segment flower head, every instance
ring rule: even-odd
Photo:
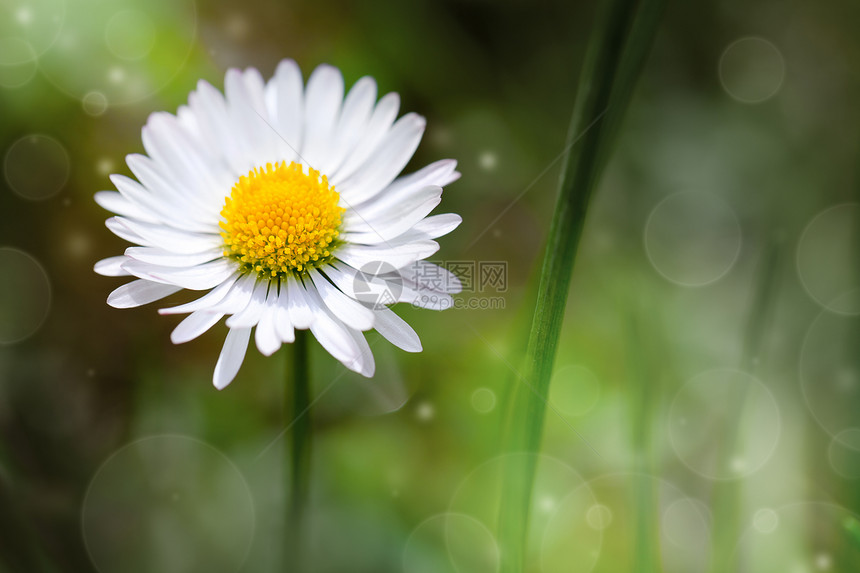
[[[362,332],[374,329],[396,346],[413,353],[422,349],[415,331],[386,306],[397,301],[432,308],[447,308],[460,283],[443,269],[423,260],[439,250],[435,239],[455,229],[462,220],[456,214],[428,215],[440,203],[443,186],[459,178],[454,160],[441,160],[407,176],[397,177],[417,148],[425,126],[424,118],[411,113],[398,118],[398,94],[390,93],[376,101],[376,83],[368,76],[357,81],[344,98],[344,81],[338,69],[323,64],[314,70],[305,87],[297,64],[285,59],[267,83],[256,69],[227,71],[224,95],[203,80],[176,114],[155,113],[141,132],[147,155],[128,155],[127,164],[138,180],[114,174],[111,178],[118,191],[99,191],[94,199],[116,215],[105,222],[111,231],[134,244],[123,255],[99,261],[94,269],[102,275],[137,277],[109,294],[108,304],[120,309],[151,303],[184,289],[209,292],[191,302],[158,311],[163,314],[189,313],[170,335],[175,344],[195,339],[225,317],[229,331],[215,369],[214,384],[220,389],[230,383],[240,368],[253,330],[257,348],[266,356],[295,339],[295,329],[310,329],[322,346],[348,368],[369,377],[374,374],[374,359]],[[430,274],[447,278],[425,285],[420,278]]]

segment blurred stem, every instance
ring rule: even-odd
[[[628,346],[630,354],[630,368],[627,377],[631,382],[631,440],[634,452],[634,473],[631,479],[632,497],[631,506],[635,508],[635,526],[633,530],[634,563],[636,572],[661,572],[658,535],[659,527],[657,520],[657,492],[653,486],[652,472],[653,454],[652,439],[654,403],[660,395],[659,380],[654,374],[649,345],[649,339],[644,336],[637,315],[631,315],[628,325]]]
[[[576,253],[584,225],[590,197],[608,157],[611,143],[617,131],[657,31],[664,0],[611,0],[598,5],[599,21],[588,47],[568,137],[568,152],[544,257],[523,375],[509,395],[504,441],[507,452],[539,452],[549,384]],[[502,551],[502,572],[522,571],[525,565],[528,516],[536,465],[535,457],[527,455],[525,463],[512,461],[505,470],[499,518],[499,534]]]
[[[781,241],[772,239],[762,261],[745,333],[740,367],[743,372],[755,374],[762,348],[766,328],[774,302],[781,252]],[[715,573],[739,570],[739,564],[734,561],[734,548],[741,533],[742,483],[739,478],[715,483],[713,492],[714,522],[714,547],[711,571]],[[747,434],[741,424],[750,418],[746,411],[749,406],[749,391],[747,387],[734,398],[734,406],[728,411],[737,412],[739,423],[730,425],[718,451],[718,467],[729,467],[741,443],[741,437]]]
[[[754,373],[757,368],[764,338],[765,329],[768,323],[774,300],[781,257],[782,243],[781,239],[775,238],[769,242],[762,264],[755,294],[744,338],[744,344],[742,352],[741,367],[744,371]]]
[[[844,520],[843,525],[845,531],[851,544],[856,552],[860,552],[860,523],[854,517],[849,517]]]
[[[49,559],[49,554],[40,542],[39,536],[25,512],[21,510],[10,473],[10,466],[0,443],[0,507],[4,508],[0,514],[0,537],[3,541],[4,549],[0,553],[0,571],[54,572],[57,568]]]
[[[285,498],[289,501],[286,505],[285,526],[286,544],[285,571],[304,571],[304,546],[305,516],[308,499],[311,450],[310,382],[309,361],[309,338],[307,330],[297,330],[293,350],[292,392],[285,388],[285,415],[288,423],[292,426],[291,439],[286,441],[288,451],[285,456],[288,466],[290,490]]]

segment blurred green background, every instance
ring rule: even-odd
[[[0,10],[0,571],[284,571],[282,524],[284,418],[281,408],[289,348],[266,360],[252,349],[236,381],[220,393],[210,383],[225,326],[179,348],[168,341],[178,318],[157,316],[154,305],[124,312],[107,307],[105,297],[123,281],[95,276],[92,264],[126,247],[102,225],[108,215],[91,201],[94,191],[111,188],[109,173],[128,173],[123,156],[143,151],[139,131],[151,111],[175,111],[202,77],[221,89],[226,68],[255,66],[268,78],[281,58],[295,58],[306,76],[322,61],[341,68],[348,86],[366,73],[402,97],[402,108],[428,117],[426,135],[407,172],[440,158],[457,158],[463,178],[447,189],[439,212],[460,212],[465,223],[443,242],[437,261],[501,261],[507,264],[507,288],[463,293],[465,304],[505,307],[429,311],[397,309],[420,333],[425,352],[408,355],[370,336],[378,366],[374,380],[353,376],[315,345],[313,500],[306,537],[315,572],[478,572],[498,570],[497,519],[502,403],[515,377],[534,304],[531,295],[554,200],[564,140],[596,2],[438,1],[341,3],[192,0],[1,0]],[[550,397],[529,532],[529,572],[740,571],[793,573],[860,570],[860,263],[858,154],[860,102],[860,4],[847,0],[809,2],[672,1],[588,219],[576,268]]]

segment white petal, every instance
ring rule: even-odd
[[[397,217],[416,209],[429,200],[440,199],[442,195],[442,187],[434,185],[429,185],[418,188],[409,188],[408,193],[404,192],[389,196],[381,196],[369,202],[348,209],[345,215],[345,224],[350,231],[359,231],[363,232],[372,231],[376,226],[396,219]]]
[[[359,142],[371,117],[376,99],[377,87],[373,78],[366,76],[358,80],[347,95],[343,103],[343,107],[335,131],[330,161],[326,166],[326,173],[335,173],[347,156]]]
[[[359,348],[345,326],[327,313],[321,313],[317,320],[311,325],[311,332],[323,348],[336,359],[352,370],[357,371],[361,357]]]
[[[389,185],[408,163],[418,146],[426,125],[426,120],[417,114],[409,113],[398,120],[365,164],[351,177],[343,181],[339,186],[343,197],[351,204],[356,204],[373,196]]]
[[[455,171],[457,162],[451,159],[447,159],[434,162],[415,172],[398,178],[378,193],[359,205],[354,205],[356,209],[360,209],[362,213],[372,217],[380,209],[388,209],[393,205],[399,204],[407,197],[428,186],[435,186],[442,187],[459,178],[459,173]]]
[[[274,115],[278,132],[285,141],[291,152],[284,159],[288,161],[295,159],[302,146],[302,139],[304,118],[303,95],[303,83],[301,71],[293,60],[284,60],[278,65],[273,80],[269,83],[275,87],[276,111]]]
[[[210,84],[201,80],[198,84],[198,90],[189,96],[189,105],[199,113],[201,128],[218,142],[222,150],[222,157],[229,165],[234,175],[247,174],[253,166],[253,159],[248,151],[235,136],[234,130],[224,96]],[[141,178],[135,170],[136,175]]]
[[[191,159],[190,143],[181,144],[176,141],[178,134],[164,134],[159,137],[153,136],[154,131],[145,126],[142,132],[142,140],[147,143],[154,139],[159,143],[148,143],[150,147],[159,146],[159,157],[172,157],[172,164],[164,160],[154,159],[153,169],[160,172],[161,178],[169,184],[170,195],[161,197],[161,201],[168,203],[174,208],[182,205],[182,213],[186,215],[191,214],[192,218],[204,221],[213,226],[217,224],[220,209],[223,205],[218,201],[213,200],[213,190],[223,190],[223,182],[207,176],[205,181],[200,173],[213,171],[214,167],[203,165],[201,161]],[[199,163],[199,167],[193,166]],[[164,143],[170,141],[169,145]]]
[[[396,301],[406,303],[416,307],[434,310],[444,310],[453,307],[453,299],[449,294],[439,291],[425,288],[425,285],[418,285],[402,277],[399,284],[400,294]]]
[[[113,173],[110,178],[122,196],[130,202],[151,213],[157,218],[160,223],[182,230],[199,232],[213,232],[218,230],[218,216],[208,216],[185,198],[169,189],[152,191],[136,181],[125,176]],[[131,155],[127,160],[130,166],[133,164],[137,170],[159,180],[153,171],[149,170],[150,159],[143,156],[137,156]],[[169,195],[161,194],[168,191]]]
[[[390,93],[382,97],[375,108],[362,136],[352,152],[348,156],[343,166],[329,176],[329,181],[338,186],[364,165],[367,160],[375,151],[390,129],[397,115],[400,102],[398,94]]]
[[[111,292],[106,303],[115,308],[133,308],[159,300],[177,292],[183,288],[181,287],[157,283],[145,280],[139,279],[122,286]]]
[[[265,303],[263,312],[255,330],[255,339],[257,347],[262,354],[266,356],[270,356],[276,352],[281,346],[281,340],[277,334],[275,321],[276,313],[276,306],[278,297],[276,288],[272,288]]]
[[[365,232],[348,234],[345,240],[367,244],[377,244],[390,241],[405,233],[422,220],[441,202],[442,188],[435,186],[427,186],[422,195],[416,194],[403,202],[402,206],[387,211],[379,212],[375,217],[367,215],[363,212],[353,212],[346,222],[348,229],[367,229]],[[359,216],[362,223],[354,224]]]
[[[234,120],[238,122],[234,127],[240,128],[239,132],[247,140],[253,140],[253,134],[257,131],[260,116],[268,122],[268,109],[265,104],[264,91],[264,81],[259,71],[253,68],[249,68],[244,71],[232,68],[225,73],[225,98]]]
[[[193,92],[189,96],[189,105],[182,105],[178,108],[176,116],[181,127],[192,141],[194,145],[200,148],[201,154],[213,158],[221,158],[221,150],[216,139],[210,135],[212,132],[206,129],[200,117],[199,110],[195,109],[190,103]]]
[[[163,315],[188,313],[200,310],[211,310],[223,300],[241,275],[237,272],[205,295],[193,301],[178,306],[160,309],[158,312]]]
[[[94,271],[98,274],[105,276],[121,277],[124,276],[132,276],[129,272],[124,269],[120,266],[128,260],[126,256],[117,256],[104,259],[97,262],[94,267]]]
[[[385,262],[398,269],[406,266],[416,261],[430,256],[439,250],[439,245],[433,240],[424,240],[398,245],[367,246],[351,244],[347,244],[336,251],[336,257],[355,268],[361,268],[368,263],[377,262]]]
[[[332,263],[322,268],[322,272],[329,278],[336,287],[350,297],[357,299],[355,288],[355,283],[360,273],[361,272],[339,261],[333,261]],[[370,277],[375,279],[375,276]]]
[[[224,175],[229,172],[223,168],[223,163],[201,155],[199,148],[181,127],[176,117],[167,113],[152,113],[142,131],[142,141],[147,152],[166,180],[172,184],[175,196],[182,196],[202,213],[206,213],[210,218],[220,210],[221,205],[212,201],[214,193],[220,193],[228,191],[220,189],[224,184]]]
[[[425,291],[454,294],[461,292],[462,286],[460,279],[448,269],[427,261],[418,261],[401,269],[401,273],[407,283],[414,286],[416,290]]]
[[[263,312],[269,286],[269,282],[258,279],[256,283],[251,297],[247,305],[244,309],[230,317],[226,323],[229,328],[249,328],[254,326],[258,323]]]
[[[309,304],[316,309],[315,318],[309,329],[321,345],[335,358],[352,370],[358,371],[361,361],[361,355],[360,348],[346,326],[326,308],[316,292],[312,290],[307,293]]]
[[[130,247],[125,250],[125,255],[130,258],[142,262],[157,265],[161,265],[171,267],[188,267],[202,264],[223,257],[223,249],[219,248],[211,249],[199,253],[189,254],[178,254],[155,247]]]
[[[361,332],[352,329],[348,329],[349,333],[359,348],[360,354],[358,361],[346,366],[368,378],[373,376],[375,372],[375,360],[370,348],[364,336]]]
[[[264,81],[258,70],[250,68],[242,72],[235,69],[228,70],[225,80],[225,92],[235,136],[244,142],[244,146],[252,158],[255,165],[262,166],[269,162],[274,163],[278,162],[284,154],[281,148],[283,144],[268,114],[264,93]]]
[[[457,228],[462,222],[462,218],[459,214],[447,213],[428,217],[415,225],[411,232],[415,233],[417,237],[434,239],[448,234]]]
[[[308,301],[305,288],[299,280],[291,277],[287,279],[288,297],[289,304],[288,309],[290,318],[295,329],[306,329],[310,327],[314,319],[314,313]]]
[[[160,219],[148,210],[141,207],[131,202],[125,198],[119,193],[114,191],[101,191],[94,194],[94,201],[103,208],[116,214],[152,223],[159,223]]]
[[[116,217],[111,217],[105,221],[105,226],[113,233],[120,238],[139,245],[149,246],[153,246],[152,243],[140,235],[132,231],[123,223],[123,219]]]
[[[126,157],[126,161],[129,167],[145,189],[157,198],[157,205],[151,201],[149,206],[154,210],[159,206],[167,206],[174,210],[181,206],[181,213],[190,220],[207,221],[212,224],[211,215],[215,206],[203,204],[201,198],[196,197],[177,184],[170,174],[164,172],[164,167],[145,155],[131,154]],[[111,180],[124,196],[134,197],[142,202],[146,201],[144,191],[132,191],[138,183],[121,175],[112,175]],[[158,211],[167,219],[174,220],[180,215],[171,216],[171,212],[165,214],[163,208]],[[213,221],[217,224],[217,218]],[[205,217],[208,212],[209,218]]]
[[[231,276],[237,269],[237,263],[228,259],[220,259],[204,264],[188,267],[169,267],[145,263],[131,259],[122,265],[127,270],[135,276],[152,281],[179,286],[192,290],[205,290],[216,287]]]
[[[427,280],[423,281],[428,285],[422,285],[422,290],[413,282],[401,275],[402,270],[395,273],[387,272],[380,272],[379,263],[370,263],[370,269],[364,273],[340,261],[335,261],[323,269],[325,273],[340,290],[354,298],[358,298],[355,292],[356,283],[360,284],[365,292],[372,288],[374,292],[386,290],[396,297],[396,302],[411,304],[417,307],[435,310],[443,310],[453,307],[452,297],[447,294],[437,291],[425,290],[423,286],[431,286]],[[357,279],[358,275],[362,275],[361,279]]]
[[[453,298],[447,293],[455,293],[460,291],[460,282],[458,278],[445,269],[434,264],[423,261],[418,261],[399,270],[402,274],[401,293],[397,302],[404,302],[419,308],[441,311],[453,307]],[[420,273],[414,270],[420,268]]]
[[[461,174],[456,171],[457,161],[453,159],[443,159],[430,164],[413,173],[398,178],[389,185],[386,189],[386,193],[392,193],[399,192],[400,188],[411,187],[419,188],[428,185],[437,185],[443,187],[459,179]]]
[[[348,296],[357,300],[369,308],[375,308],[396,302],[398,297],[402,295],[403,279],[399,272],[386,265],[371,263],[359,270],[351,267],[340,261],[335,261],[322,270],[337,288]]]
[[[327,308],[336,316],[348,326],[362,331],[371,329],[373,325],[373,312],[354,299],[349,297],[333,285],[315,269],[310,269],[309,274],[317,291]],[[310,284],[307,289],[310,290]]]
[[[204,311],[195,311],[183,320],[171,333],[171,341],[175,344],[179,344],[187,342],[196,338],[207,331],[219,321],[223,316],[223,314]]]
[[[344,82],[340,71],[336,68],[324,64],[317,67],[309,77],[305,95],[304,143],[301,150],[301,156],[307,164],[325,174],[331,154],[331,148],[334,131],[343,99],[344,89]]]
[[[282,281],[280,284],[278,301],[276,307],[276,314],[275,318],[277,334],[281,340],[286,343],[292,343],[295,339],[295,330],[289,312],[289,304],[288,288],[286,283]]]
[[[405,321],[388,308],[375,311],[375,319],[374,328],[385,338],[398,347],[408,352],[419,352],[423,349],[420,340],[417,334]]]
[[[120,217],[114,217],[107,220],[106,224],[116,235],[127,238],[120,233],[125,230],[130,232],[130,236],[140,237],[142,246],[155,246],[173,252],[187,254],[197,253],[222,246],[222,238],[217,234],[208,234],[188,232],[160,225],[151,224]]]
[[[257,279],[253,274],[246,274],[239,278],[224,297],[212,310],[216,310],[225,314],[235,314],[241,312],[248,304],[253,294]]]
[[[213,381],[215,387],[220,390],[226,387],[235,377],[244,359],[250,337],[251,328],[242,328],[240,329],[230,329],[227,335],[214,372]]]
[[[408,231],[396,237],[393,241],[399,244],[402,243],[433,239],[446,235],[458,227],[462,220],[461,216],[454,214],[441,214],[428,217],[420,221]],[[341,237],[352,242],[361,243],[365,240],[372,240],[373,236],[367,233],[355,234],[350,234],[344,233]]]

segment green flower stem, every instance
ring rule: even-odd
[[[506,404],[505,451],[539,452],[549,384],[576,253],[585,222],[590,197],[608,157],[611,142],[617,131],[656,33],[664,0],[610,0],[599,5],[599,23],[589,44],[568,138],[569,148],[543,262],[536,305],[522,378],[517,382]],[[503,572],[522,571],[525,565],[528,513],[536,468],[534,456],[527,456],[528,462],[511,462],[505,469],[499,519],[499,534]]]
[[[285,533],[286,537],[285,570],[298,571],[305,570],[304,536],[306,511],[308,500],[312,437],[310,406],[309,335],[307,330],[297,330],[293,350],[292,392],[285,388],[285,414],[291,427],[291,439],[285,441],[287,448],[285,455],[290,488],[286,495]]]

